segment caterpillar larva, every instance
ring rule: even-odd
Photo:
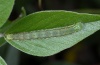
[[[58,37],[71,34],[80,30],[83,28],[83,23],[79,22],[80,23],[77,23],[73,25],[62,27],[55,28],[42,30],[33,31],[20,33],[14,34],[7,34],[6,37],[7,39],[12,40],[10,39],[17,40],[25,40],[36,39],[49,38],[54,37]]]

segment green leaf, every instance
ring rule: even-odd
[[[8,65],[6,63],[2,58],[1,56],[0,58],[0,65]]]
[[[65,11],[60,10],[62,11],[57,10],[59,11],[54,11],[50,10],[52,11],[42,11],[34,13],[20,19],[21,20],[16,21],[16,23],[12,25],[12,27],[5,33],[13,33],[26,32],[35,30],[46,29],[54,28],[59,27],[67,26],[72,25],[78,22],[84,22],[84,23],[96,21],[100,20],[100,15],[86,14],[87,13],[80,14],[75,12]]]
[[[73,12],[65,11],[46,11],[42,12],[38,12],[27,16],[17,21],[17,23],[15,24],[6,32],[5,37],[6,41],[8,41],[11,45],[24,52],[32,55],[41,56],[49,56],[57,53],[61,51],[74,45],[85,38],[94,33],[98,30],[100,30],[100,16],[98,15],[86,14],[82,14],[81,12],[81,14]],[[49,29],[60,27],[65,27],[63,26],[68,26],[68,32],[72,32],[68,34],[63,36],[53,37],[46,38],[32,39],[30,39],[26,38],[30,36],[24,36],[22,35],[27,35],[27,34],[32,36],[30,31],[34,31],[41,30],[41,28],[44,32],[46,28],[48,31]],[[80,22],[82,23],[82,27],[78,24],[76,23]],[[76,24],[74,28],[72,26],[71,30],[69,27],[75,24]],[[9,34],[11,34],[11,39],[9,36],[8,38]],[[77,31],[75,30],[80,29]],[[54,30],[56,29],[52,29]],[[73,31],[74,29],[74,33]]]
[[[9,21],[6,21],[2,27],[0,29],[0,33],[4,33],[6,31],[10,28],[11,24],[15,23],[14,22],[7,20]]]
[[[0,48],[6,41],[3,36],[3,34],[8,28],[9,30],[9,25],[13,22],[9,21],[6,21],[4,25],[0,28]]]
[[[9,16],[12,10],[14,4],[14,0],[0,0],[0,27],[5,23]]]

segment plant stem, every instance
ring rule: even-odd
[[[42,10],[42,0],[38,0],[38,5],[40,10]]]

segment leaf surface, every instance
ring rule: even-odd
[[[49,56],[57,53],[67,48],[69,48],[79,42],[87,37],[92,34],[99,30],[100,30],[100,17],[99,15],[85,14],[81,14],[73,12],[61,11],[45,11],[43,12],[38,12],[27,16],[18,21],[17,22],[17,23],[12,26],[6,33],[5,35],[5,39],[13,46],[22,51],[29,54],[37,56]],[[7,35],[12,34],[16,35],[16,33],[19,33],[20,34],[19,36],[21,37],[21,34],[20,33],[26,32],[29,33],[30,31],[34,31],[44,29],[51,29],[53,28],[67,26],[72,25],[76,23],[77,23],[82,21],[83,25],[82,29],[78,31],[71,34],[66,35],[57,37],[44,38],[38,39],[28,39],[28,40],[24,38],[25,39],[20,39],[20,38],[16,40],[17,39],[9,39],[8,40]],[[18,37],[17,35],[16,37]]]
[[[0,65],[7,65],[5,61],[0,57]]]
[[[5,23],[9,16],[12,10],[14,4],[14,0],[0,0],[0,27]]]

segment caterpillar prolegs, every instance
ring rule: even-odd
[[[55,28],[49,29],[40,30],[27,32],[20,33],[14,34],[7,34],[6,37],[7,39],[12,40],[25,40],[36,39],[49,38],[54,37],[58,37],[71,34],[77,32],[83,28],[83,23],[79,22],[80,23],[77,23],[73,25],[62,27]]]

